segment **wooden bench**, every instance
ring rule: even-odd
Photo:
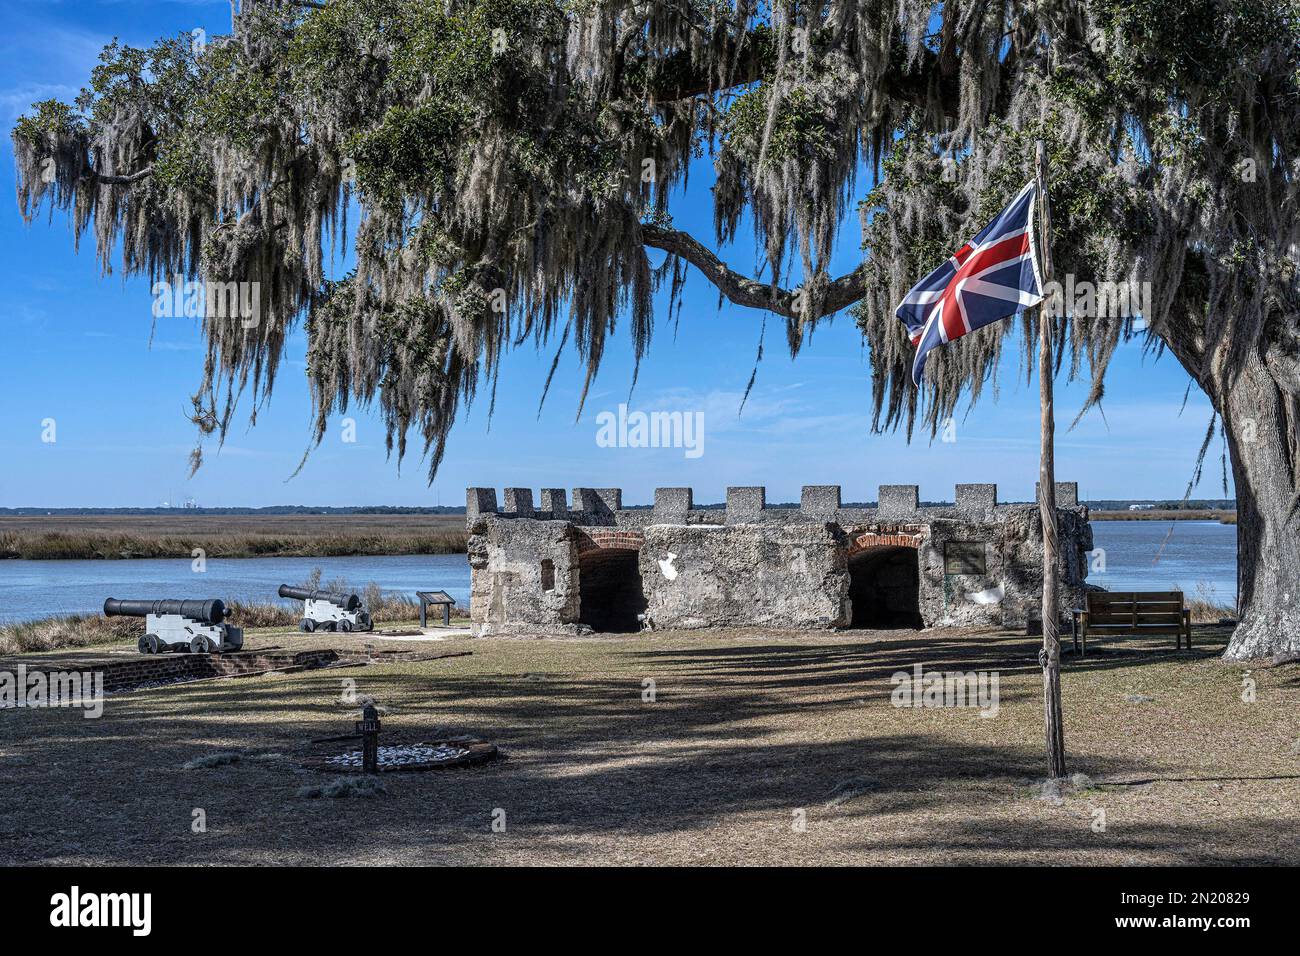
[[[1177,649],[1181,649],[1183,637],[1186,636],[1187,648],[1191,649],[1190,611],[1184,607],[1183,595],[1181,591],[1159,592],[1117,592],[1095,591],[1086,594],[1086,608],[1073,610],[1073,634],[1076,653],[1086,654],[1087,635],[1175,635]]]

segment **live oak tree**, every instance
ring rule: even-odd
[[[229,37],[180,36],[141,50],[113,43],[75,104],[40,102],[14,129],[21,209],[31,219],[44,206],[69,212],[78,238],[91,227],[102,266],[171,282],[173,277],[256,284],[258,322],[205,317],[207,364],[193,401],[195,423],[220,440],[245,392],[253,414],[273,388],[289,329],[305,322],[316,442],[348,403],[377,403],[399,458],[414,428],[434,473],[461,402],[495,383],[502,354],[521,345],[580,354],[589,386],[617,322],[627,322],[638,363],[651,341],[657,288],[677,303],[686,273],[695,269],[732,302],[781,317],[793,353],[821,320],[850,309],[869,344],[876,428],[934,429],[990,383],[1008,335],[1032,370],[1038,315],[984,329],[931,357],[922,389],[910,385],[911,347],[891,312],[903,293],[971,234],[1029,178],[1035,138],[1049,142],[1056,272],[1089,281],[1150,283],[1149,315],[1116,317],[1090,303],[1070,303],[1053,327],[1065,373],[1090,380],[1089,407],[1102,401],[1107,363],[1129,339],[1177,359],[1216,409],[1201,454],[1221,429],[1237,490],[1241,617],[1228,656],[1300,649],[1300,508],[1297,491],[1300,354],[1296,158],[1300,153],[1300,11],[1295,0],[849,0],[810,4],[795,0],[327,0],[243,0]],[[702,155],[714,161],[714,236],[692,236],[673,226],[668,200],[686,191],[689,163]],[[863,264],[841,277],[828,272],[861,176],[876,182],[861,205]],[[718,255],[748,216],[763,263],[752,274],[729,268]],[[348,243],[356,267],[339,281],[327,276],[329,249]]]

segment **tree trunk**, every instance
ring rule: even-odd
[[[1300,652],[1300,507],[1297,503],[1296,453],[1300,424],[1297,420],[1300,394],[1290,387],[1300,380],[1300,360],[1275,348],[1268,353],[1268,362],[1253,350],[1215,403],[1223,418],[1237,497],[1238,581],[1239,624],[1224,655],[1226,659],[1241,660],[1269,656],[1282,652]]]

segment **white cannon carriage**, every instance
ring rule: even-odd
[[[299,625],[300,630],[309,633],[319,630],[346,632],[357,631],[369,631],[373,629],[373,623],[369,612],[355,593],[348,594],[282,585],[278,589],[279,596],[304,601],[304,613]]]
[[[225,622],[225,608],[222,600],[121,600],[110,598],[105,601],[103,611],[106,616],[145,617],[145,632],[138,641],[140,653],[154,654],[169,651],[197,653],[220,653],[239,650],[243,643],[243,629]]]

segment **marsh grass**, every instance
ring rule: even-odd
[[[210,558],[361,556],[465,553],[467,540],[463,517],[456,515],[403,515],[381,514],[345,515],[188,515],[183,512],[163,515],[61,515],[0,517],[0,557],[36,560],[158,558],[190,558],[198,547]]]
[[[1191,618],[1194,623],[1213,624],[1225,619],[1235,619],[1237,615],[1236,609],[1219,598],[1213,585],[1203,581],[1197,584],[1194,594],[1185,596],[1186,607],[1191,611]]]
[[[1214,509],[1161,509],[1159,510],[1135,511],[1090,510],[1089,517],[1091,521],[1173,521],[1177,520],[1216,521],[1222,524],[1234,525],[1238,522],[1236,510]]]
[[[191,558],[195,548],[201,548],[208,558],[310,557],[443,554],[465,553],[467,535],[462,531],[449,529],[417,535],[394,535],[390,534],[274,535],[251,533],[228,535],[197,534],[190,536],[45,532],[0,532],[0,557],[37,560],[160,558]]]
[[[0,626],[0,654],[28,653],[122,642],[126,640],[136,640],[142,631],[142,622],[136,619],[124,618],[108,618],[97,614],[63,616]]]

